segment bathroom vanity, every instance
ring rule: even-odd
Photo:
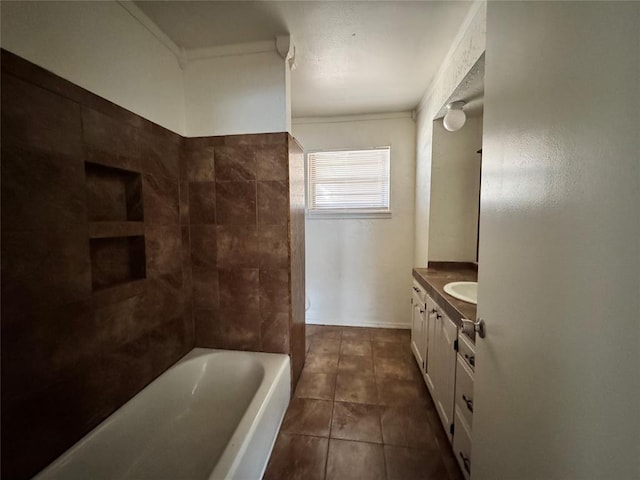
[[[411,319],[412,323],[411,348],[435,405],[440,419],[454,451],[455,456],[466,478],[470,478],[471,466],[471,440],[473,405],[473,389],[475,358],[475,341],[462,331],[462,318],[476,320],[476,305],[458,300],[444,292],[444,286],[453,281],[477,281],[477,273],[475,269],[454,264],[439,264],[428,269],[420,268],[413,270],[413,281],[411,297]]]

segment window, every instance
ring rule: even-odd
[[[310,216],[343,216],[348,217],[371,216],[390,216],[389,201],[390,147],[377,148],[361,150],[328,151],[310,152],[307,156],[308,201],[307,205]]]

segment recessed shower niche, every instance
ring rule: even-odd
[[[130,171],[86,162],[85,164],[88,222],[107,221],[115,222],[138,221],[143,221],[142,189],[141,174]]]
[[[92,287],[94,291],[144,278],[146,274],[146,265],[144,236],[130,236],[126,237],[94,238],[90,239],[90,247],[92,278]]]
[[[146,263],[144,229],[144,217],[142,197],[142,182],[140,174],[132,171],[85,162],[87,209],[89,228],[92,281],[92,287],[94,291],[145,278],[146,274]]]

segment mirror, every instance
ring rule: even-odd
[[[469,72],[436,116],[433,122],[429,231],[429,261],[454,262],[478,262],[478,245],[482,138],[484,77],[484,56],[482,56]],[[443,118],[450,102],[465,102],[463,109],[466,115],[466,121],[460,129],[452,132],[445,129],[443,125]]]

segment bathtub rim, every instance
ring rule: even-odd
[[[257,478],[262,479],[286,412],[291,394],[291,363],[289,355],[273,353],[219,349],[200,347],[195,347],[186,354],[167,370],[163,374],[183,364],[199,358],[222,353],[240,357],[249,356],[260,359],[260,363],[264,369],[264,375],[262,380],[223,452],[210,475],[208,480],[232,479],[246,455],[249,446],[258,426],[261,416],[277,392],[278,382],[284,376],[283,383],[286,387],[286,393],[287,403],[284,407],[277,423],[278,427],[268,448],[268,453]]]
[[[278,387],[282,384],[286,389],[287,403],[284,407],[277,423],[278,427],[268,448],[268,453],[258,478],[263,476],[285,415],[291,394],[291,378],[290,357],[286,354],[281,354],[215,349],[196,347],[186,354],[176,365],[182,362],[217,352],[231,353],[235,356],[244,356],[248,354],[260,358],[262,364],[265,369],[263,380],[255,393],[217,463],[210,475],[209,480],[229,479],[233,478],[241,463],[246,457],[247,450],[256,432],[263,414],[278,391]]]
[[[208,478],[210,480],[228,479],[232,478],[245,454],[251,437],[248,433],[255,434],[258,421],[258,414],[263,412],[276,390],[276,380],[285,377],[286,395],[286,401],[272,443],[269,447],[267,456],[261,471],[259,478],[264,474],[291,396],[291,372],[289,355],[283,354],[194,347],[151,381],[132,397],[123,404],[41,470],[34,475],[33,480],[45,480],[56,477],[54,472],[57,467],[70,461],[72,456],[100,430],[108,423],[112,421],[115,415],[140,396],[152,385],[165,375],[184,364],[206,356],[224,353],[243,357],[250,356],[258,359],[264,370],[264,374],[261,382],[248,405],[223,451]],[[243,434],[242,426],[247,426],[248,430]],[[256,415],[250,416],[249,413],[254,411]]]

